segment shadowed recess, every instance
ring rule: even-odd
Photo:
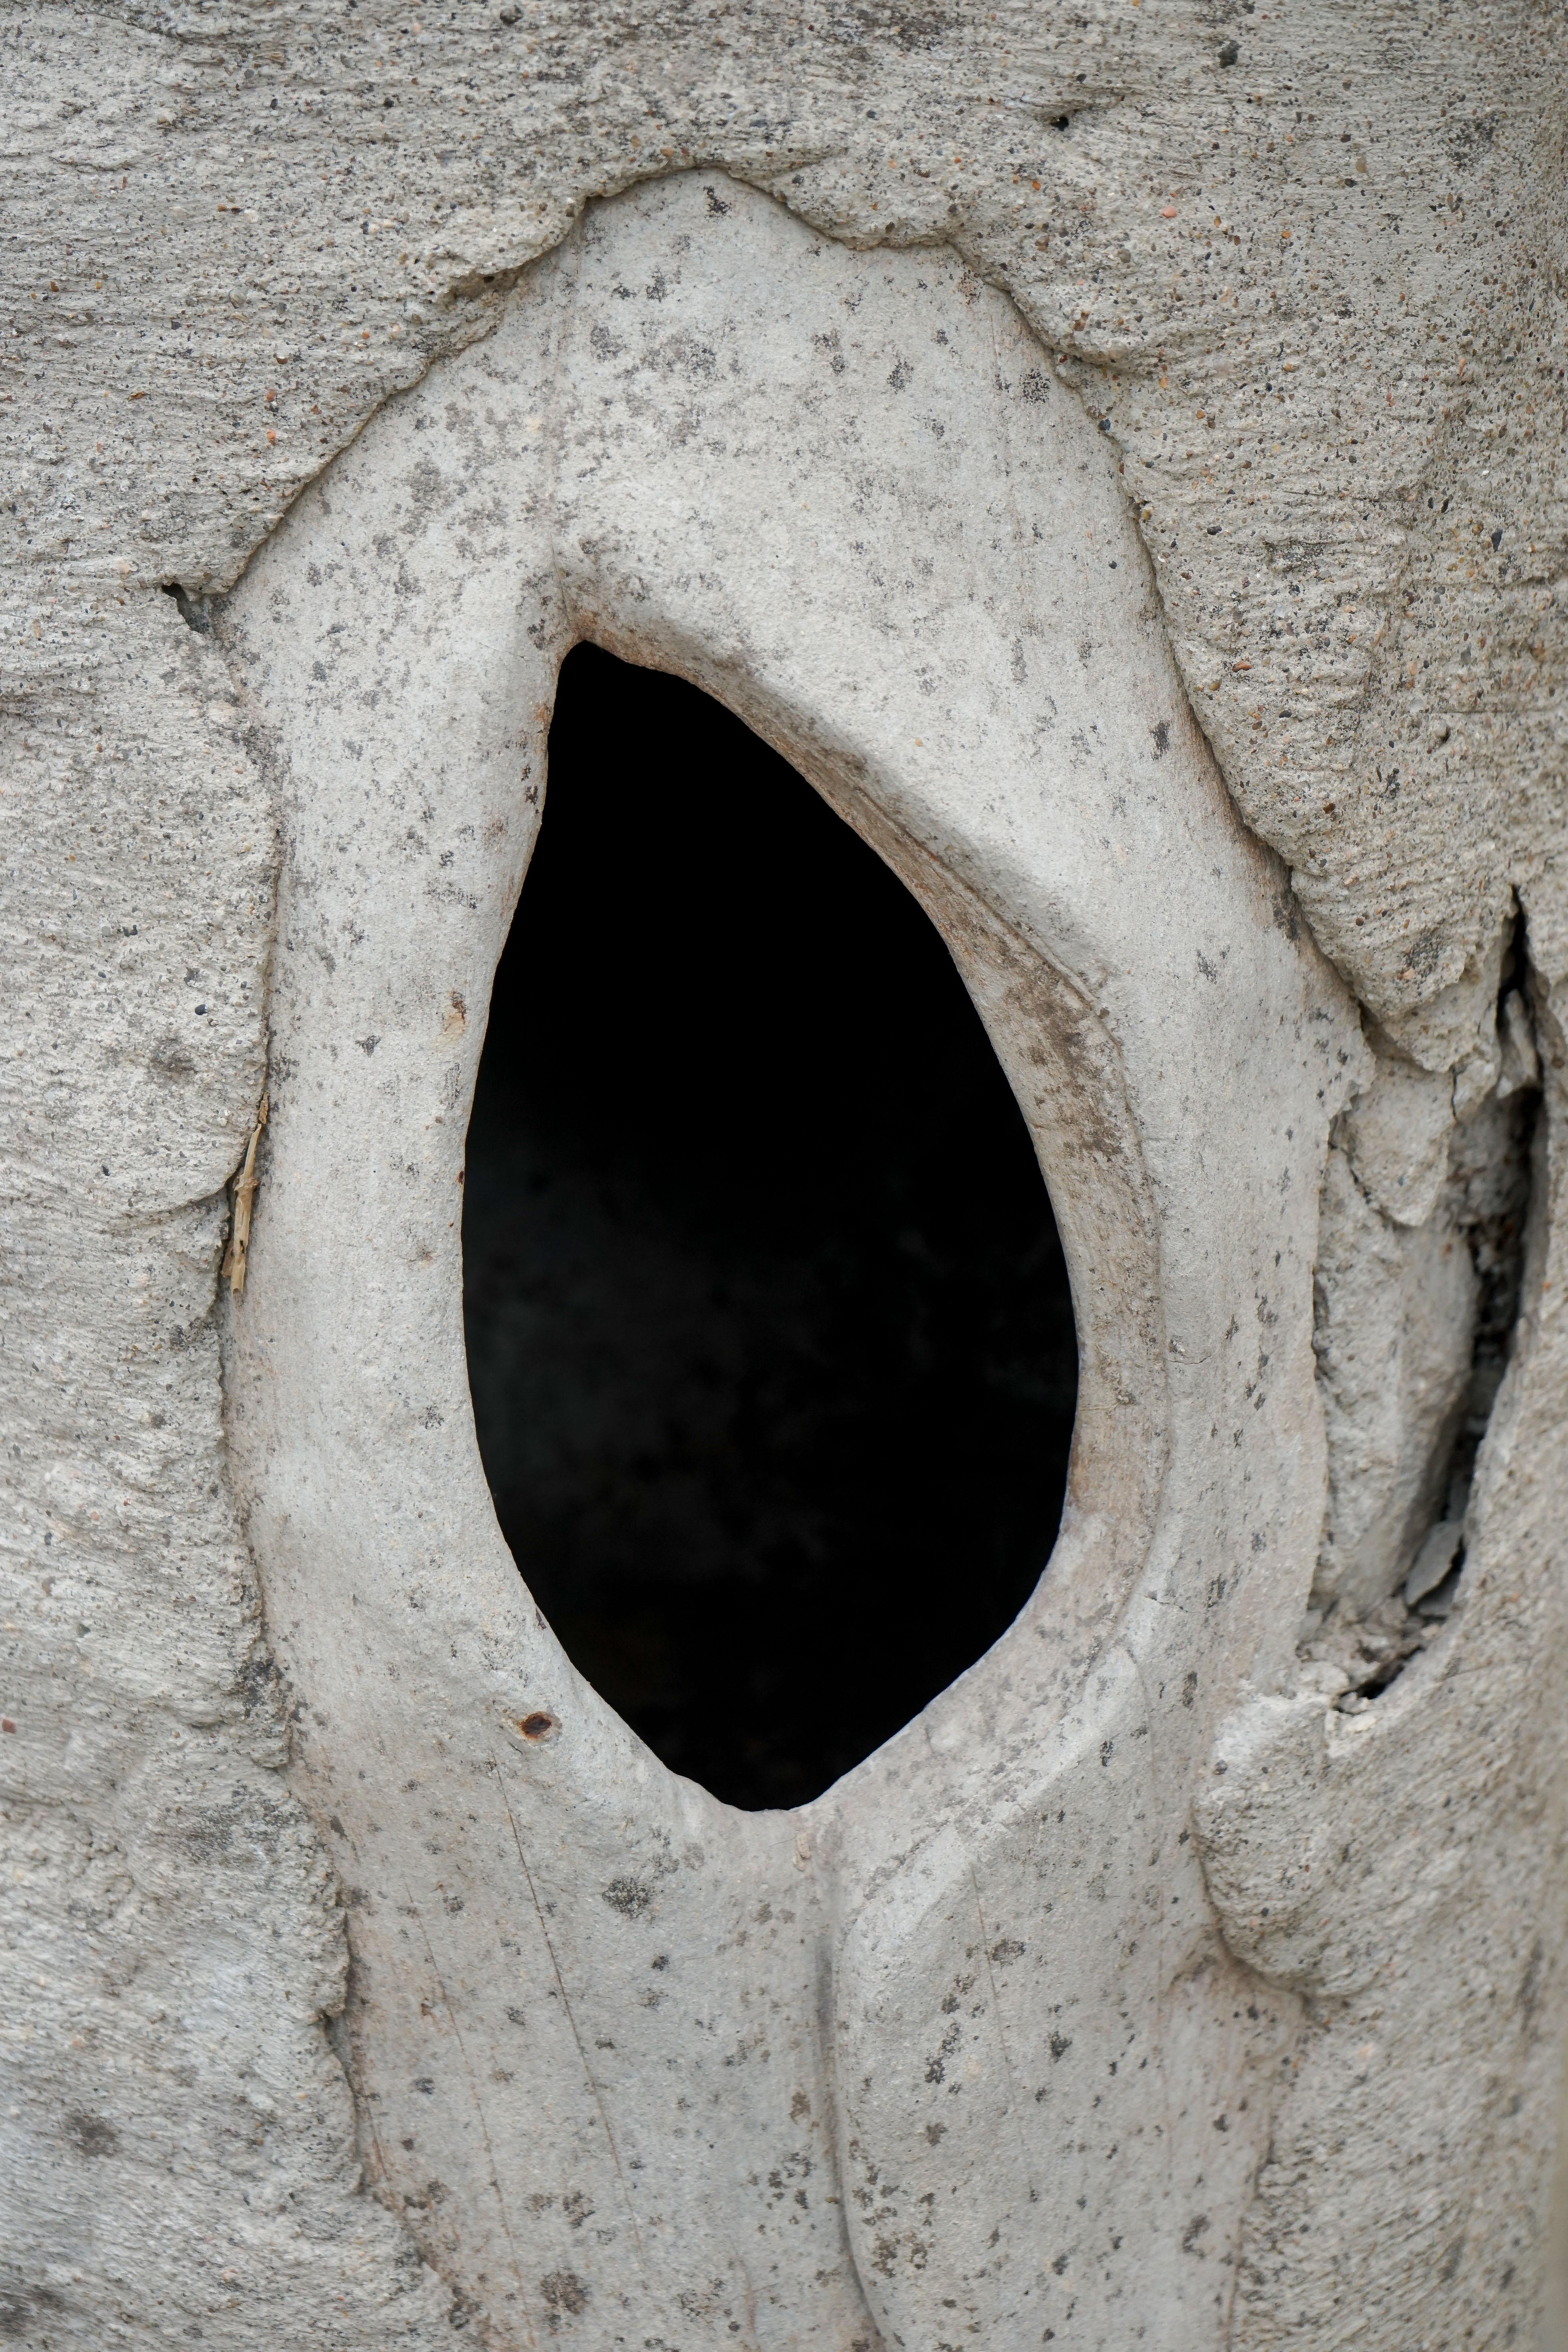
[[[546,816],[497,981],[468,1139],[463,1236],[468,1352],[479,1444],[500,1524],[524,1578],[577,1666],[668,1765],[745,1808],[803,1802],[880,1744],[996,1640],[1030,1594],[1052,1545],[1061,1509],[1076,1393],[1076,1348],[1067,1276],[1045,1187],[1021,1116],[940,936],[901,884],[780,758],[695,688],[580,646],[563,665],[551,736]]]

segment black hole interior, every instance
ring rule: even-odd
[[[463,1235],[468,1351],[479,1438],[500,1524],[524,1578],[576,1664],[663,1759],[738,1806],[785,1806],[814,1796],[907,1721],[1005,1631],[1038,1580],[1060,1517],[1076,1393],[1076,1347],[1067,1277],[1045,1188],[1018,1109],[939,935],[901,884],[783,761],[697,688],[580,646],[563,664],[551,735],[547,814],[498,976],[468,1138]]]

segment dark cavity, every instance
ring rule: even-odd
[[[667,1764],[744,1808],[792,1805],[814,1796],[897,1730],[1005,1631],[1041,1574],[1060,1516],[1076,1394],[1077,1355],[1067,1276],[1047,1194],[1021,1116],[940,936],[900,883],[790,768],[734,718],[688,684],[579,646],[563,666],[550,739],[548,811],[497,982],[468,1138],[464,1234],[467,1342],[479,1439],[500,1525],[529,1588],[578,1667]]]

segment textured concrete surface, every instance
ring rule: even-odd
[[[1111,454],[1008,305],[950,257],[847,254],[727,179],[688,175],[605,211],[516,294],[502,329],[379,417],[252,565],[220,625],[279,776],[286,850],[272,1003],[276,1104],[248,1291],[233,1328],[235,1462],[298,1727],[302,1790],[357,1885],[352,2032],[382,2180],[502,2343],[527,2341],[570,2278],[585,2334],[794,2345],[976,2334],[995,2344],[1215,2341],[1299,2007],[1247,1987],[1216,1937],[1186,1830],[1215,1727],[1253,1677],[1285,1672],[1314,1569],[1323,1475],[1310,1308],[1317,1183],[1330,1124],[1366,1057],[1350,996],[1288,919],[1280,867],[1245,834],[1181,696]],[[1080,1325],[1078,1438],[1063,1536],[1035,1601],[993,1652],[833,1792],[795,1813],[731,1814],[661,1769],[571,1670],[500,1546],[468,1428],[455,1202],[487,993],[537,822],[550,685],[564,646],[585,629],[630,656],[680,664],[783,749],[911,885],[958,957],[1020,1099],[1053,1190]],[[387,1744],[387,1677],[412,1735]]]
[[[200,625],[331,455],[435,362],[489,364],[516,272],[556,245],[593,196],[697,162],[772,192],[801,219],[849,246],[926,245],[1040,339],[1023,407],[1100,426],[1113,481],[1152,567],[1149,603],[1237,809],[1289,868],[1303,956],[1314,937],[1366,1011],[1379,1081],[1337,1139],[1381,1221],[1372,1239],[1415,1265],[1446,1217],[1478,1278],[1499,1215],[1451,1113],[1483,1112],[1500,1085],[1544,1089],[1508,1364],[1465,1498],[1467,1606],[1368,1699],[1367,1642],[1412,1639],[1405,1617],[1336,1630],[1327,1552],[1300,1658],[1278,1596],[1225,1653],[1244,1677],[1256,1646],[1261,1695],[1216,1732],[1226,1769],[1199,1812],[1207,1889],[1252,2002],[1297,2035],[1248,2206],[1243,2166],[1223,2313],[1205,2302],[1215,2218],[1184,2218],[1171,2307],[1240,2343],[1516,2340],[1536,2324],[1562,1946],[1559,1435],[1567,1379],[1553,1210],[1560,1179],[1564,548],[1561,14],[1552,8],[668,13],[16,10],[5,30],[8,270],[0,443],[7,1062],[5,2327],[23,2343],[439,2341],[490,2310],[473,2222],[381,2168],[368,2126],[375,2037],[321,2025],[343,2000],[345,1890],[310,1768],[279,1777],[288,1738],[228,1469],[214,1308],[232,1173],[264,1079],[282,715],[247,702],[242,666]],[[855,2032],[897,2041],[877,2004],[885,1953],[944,1958],[914,1895],[857,1942],[845,1914]],[[582,2263],[535,2267],[518,2292],[535,2332],[616,2341]],[[1129,2341],[1109,2252],[1016,2232],[1057,2280],[1089,2274],[1079,2341]],[[1165,2064],[1201,2073],[1213,1974],[1152,1981]],[[879,2269],[880,2239],[856,2238],[854,2298],[934,2342],[921,2277]],[[902,2176],[921,2095],[841,2110],[840,2137]],[[680,657],[746,714],[721,614],[696,608]],[[1449,1507],[1410,1449],[1444,1420],[1428,1401],[1387,1441],[1394,1486]],[[1316,1244],[1305,1226],[1281,1346],[1301,1363]],[[994,846],[965,869],[952,825],[935,846],[1013,924]],[[1424,1330],[1429,1279],[1384,1281],[1390,1332]],[[1319,1355],[1328,1367],[1330,1470],[1347,1389],[1325,1294]],[[1027,2193],[983,2130],[984,2158],[959,2159],[1007,2209]],[[773,1831],[728,1821],[714,1849],[772,1852]],[[1497,1032],[1506,933],[1526,983]],[[1363,1599],[1406,1563],[1397,1546],[1365,1573]],[[940,2257],[974,2285],[984,2263],[962,2244]]]

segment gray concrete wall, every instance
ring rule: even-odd
[[[1207,2087],[1214,2018],[1233,1993],[1270,2128],[1208,2207],[1161,2210],[1170,2287],[1149,2312],[1118,2300],[1108,2241],[1048,2242],[997,2153],[1009,2108],[942,2157],[917,2084],[855,2114],[829,2082],[820,2163],[883,2144],[872,2188],[930,2165],[932,2193],[1014,2215],[994,2304],[982,2237],[937,2271],[963,2279],[982,2341],[1026,2340],[1019,2280],[1086,2283],[1058,2341],[1297,2344],[1521,2341],[1541,2326],[1562,2011],[1562,1447],[1567,1368],[1556,1208],[1565,1046],[1563,16],[1552,10],[1118,6],[787,16],[773,10],[16,8],[4,30],[5,2326],[18,2342],[294,2344],[940,2340],[945,2293],[873,2231],[830,2231],[825,2318],[736,2256],[721,2294],[668,2264],[624,2271],[560,2201],[513,2246],[504,2285],[483,2216],[485,2133],[459,2104],[450,2164],[418,2173],[378,2140],[374,2091],[419,2024],[423,1961],[355,1946],[355,1916],[384,1898],[344,1851],[364,1738],[328,1762],[279,1668],[280,1499],[255,1460],[237,1476],[236,1368],[248,1345],[220,1271],[228,1190],[266,1085],[280,1108],[258,1200],[258,1311],[294,1332],[264,1278],[269,1192],[305,1182],[316,1163],[287,1053],[301,938],[330,999],[321,859],[349,925],[394,882],[388,838],[350,841],[346,803],[300,788],[312,598],[378,625],[376,567],[323,587],[319,540],[342,482],[364,550],[411,388],[437,429],[475,419],[467,464],[516,485],[526,452],[489,446],[496,357],[525,341],[565,239],[568,272],[610,268],[599,198],[701,167],[629,237],[648,273],[734,310],[737,224],[879,259],[878,301],[991,340],[1010,386],[1010,440],[973,444],[980,497],[1088,442],[1124,539],[1097,712],[1170,679],[1169,733],[1141,776],[1147,818],[1228,845],[1156,903],[1173,940],[1251,892],[1233,933],[1268,987],[1318,1004],[1338,1039],[1306,1150],[1269,1131],[1292,1229],[1278,1577],[1203,1635],[1217,1663],[1179,1805],[1196,1834],[1140,1869],[1204,1914],[1206,1958],[1155,1970],[1146,1997],[1162,2073],[1136,2129]],[[1185,1200],[1137,1057],[1158,1034],[1142,971],[1121,997],[1018,858],[912,770],[856,780],[827,689],[846,588],[805,646],[723,638],[732,581],[641,636],[626,585],[657,535],[570,565],[483,786],[515,826],[460,952],[482,974],[527,853],[517,773],[553,662],[575,631],[680,663],[784,747],[922,890],[952,938],[1005,1059],[1062,1021],[1032,999],[998,940],[1025,939],[1132,1069],[1127,1168],[1153,1159],[1153,1207],[1050,1160],[1064,1096],[1037,1124],[1052,1182],[1168,1267]],[[870,1782],[833,1828],[737,1824],[675,1794],[725,1859],[736,1906],[760,1874],[808,1883],[858,2049],[898,2042],[876,1990],[897,1947],[904,2015],[935,2017],[952,1955],[922,1895],[890,1926],[846,1896],[890,1814]],[[1409,1543],[1466,1513],[1466,1604],[1386,1686],[1410,1640]],[[490,593],[521,533],[450,547],[421,607]],[[1220,1152],[1302,1066],[1286,1047],[1199,1130]],[[345,1281],[373,1207],[361,1195],[300,1194]],[[1147,1338],[1136,1276],[1098,1292],[1106,1362]],[[551,1834],[635,1770],[612,1722]],[[479,1487],[449,1569],[506,1591]],[[1261,1050],[1235,990],[1194,1071]],[[910,1799],[910,1848],[980,1833],[926,1790]],[[584,1928],[570,1990],[607,2000],[620,1960]],[[1107,1456],[1105,1494],[1142,1510],[1142,1437]],[[435,937],[376,968],[415,994],[445,970]],[[1129,1586],[1111,1648],[1141,1673],[1155,1652]],[[925,389],[878,380],[883,459]],[[606,284],[548,316],[591,326],[632,311]],[[1161,1292],[1165,1382],[1184,1389],[1175,1292]],[[1521,1192],[1522,1104],[1534,1173],[1518,1248],[1503,1234]],[[945,644],[964,608],[947,570],[930,624]],[[1039,1858],[1008,1825],[996,1871]]]

